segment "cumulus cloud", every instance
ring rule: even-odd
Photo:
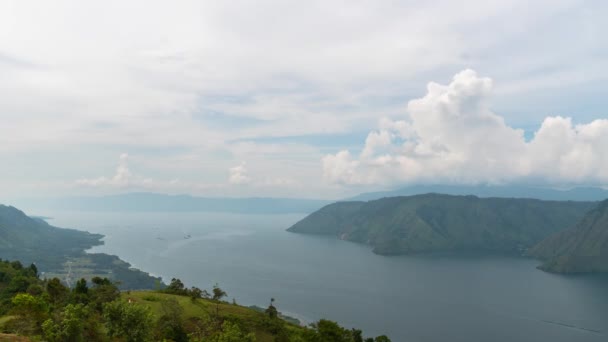
[[[245,162],[242,162],[240,165],[233,167],[229,169],[229,178],[228,180],[230,184],[239,185],[243,185],[251,183],[251,179],[248,175],[248,173]]]
[[[478,76],[474,70],[464,70],[454,76],[449,85],[429,83],[425,97],[410,101],[407,106],[407,117],[402,120],[382,119],[377,130],[369,133],[361,153],[356,157],[346,150],[323,157],[323,169],[325,178],[332,182],[348,184],[387,184],[416,182],[470,184],[482,183],[495,184],[532,180],[537,183],[560,184],[608,184],[608,120],[603,119],[584,124],[574,124],[571,119],[558,116],[546,118],[531,140],[526,142],[523,130],[510,127],[501,116],[491,111],[490,104],[493,83],[491,79]]]
[[[83,178],[76,181],[78,185],[97,187],[107,186],[118,187],[127,187],[134,184],[144,182],[146,181],[136,177],[134,177],[129,168],[128,162],[129,156],[127,153],[122,153],[119,158],[119,163],[116,169],[114,176],[110,177],[101,176],[101,177],[91,179]]]
[[[83,178],[76,180],[75,185],[88,188],[96,188],[102,190],[123,189],[134,190],[157,191],[172,193],[193,192],[198,192],[221,191],[225,189],[226,184],[216,183],[207,183],[187,181],[176,178],[169,180],[164,180],[145,177],[132,172],[129,166],[129,155],[123,152],[119,157],[119,161],[115,171],[114,175],[110,177],[102,176],[95,178]]]

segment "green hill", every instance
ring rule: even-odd
[[[608,199],[598,205],[588,213],[572,228],[555,234],[545,239],[529,251],[530,255],[546,261],[540,268],[551,272],[568,273],[608,272]]]
[[[40,271],[48,278],[57,277],[63,279],[70,278],[75,279],[83,277],[90,279],[96,276],[105,277],[121,281],[121,288],[131,289],[153,288],[160,279],[150,276],[146,273],[131,268],[129,264],[112,255],[98,253],[88,254],[84,252],[93,246],[102,244],[101,235],[70,229],[57,228],[50,225],[42,219],[29,217],[23,212],[13,207],[0,205],[0,258],[12,260],[19,260],[25,264],[35,263]]]
[[[356,329],[346,329],[331,321],[321,320],[306,328],[282,319],[272,298],[268,308],[262,311],[221,301],[227,294],[216,285],[210,293],[195,287],[188,288],[178,279],[173,279],[165,289],[156,291],[132,291],[120,292],[115,283],[106,278],[94,277],[90,283],[81,278],[72,289],[65,287],[58,278],[40,280],[35,264],[26,267],[17,261],[0,261],[0,340],[29,341],[19,336],[28,336],[31,340],[54,342],[77,341],[105,342],[114,341],[137,342],[162,341],[187,342],[320,342],[391,342],[386,336],[363,339],[363,331]]]
[[[596,202],[572,202],[544,201],[531,199],[481,198],[473,196],[456,196],[436,194],[427,194],[407,197],[394,197],[365,202],[340,202],[329,205],[311,214],[288,229],[289,232],[333,235],[341,239],[372,245],[376,254],[404,254],[438,252],[475,251],[510,253],[521,253],[548,236],[571,226],[580,219],[594,206]]]

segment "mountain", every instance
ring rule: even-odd
[[[444,185],[418,185],[390,191],[364,193],[348,199],[351,201],[366,201],[378,199],[386,197],[407,196],[430,193],[438,193],[452,195],[472,195],[484,198],[496,197],[503,198],[529,198],[554,201],[598,201],[608,198],[608,190],[600,188],[588,187],[582,187],[566,190],[562,190],[547,188],[519,186],[490,186],[486,185],[470,186]]]
[[[25,264],[35,263],[38,269],[50,277],[56,276],[69,281],[83,276],[90,279],[94,276],[99,276],[113,278],[120,278],[123,288],[154,288],[160,279],[152,277],[146,273],[131,268],[129,264],[112,255],[97,253],[88,254],[84,251],[96,245],[103,244],[101,235],[70,229],[57,228],[50,225],[42,219],[30,217],[20,210],[11,206],[0,205],[0,258],[7,260],[18,260]]]
[[[540,268],[551,272],[568,273],[608,272],[608,200],[605,200],[590,211],[572,228],[555,234],[545,239],[529,251],[530,255],[546,261]]]
[[[594,206],[596,202],[563,202],[528,199],[481,198],[473,196],[458,196],[435,194],[427,194],[405,197],[394,197],[365,202],[340,202],[329,205],[311,214],[288,229],[289,232],[333,235],[341,239],[372,245],[376,254],[406,254],[436,252],[479,251],[509,253],[521,253],[548,236],[573,225],[580,219]]]
[[[218,212],[260,214],[301,213],[310,213],[331,202],[324,200],[281,198],[224,198],[196,197],[188,195],[171,195],[151,193],[129,193],[117,195],[94,197],[72,197],[41,199],[23,199],[16,201],[23,207],[50,210],[101,211],[144,211],[187,212],[195,211],[206,212]]]
[[[34,262],[43,268],[55,267],[59,263],[63,261],[63,256],[59,252],[71,255],[100,244],[102,236],[97,234],[92,234],[75,230],[52,227],[42,219],[29,217],[21,211],[13,207],[0,205],[0,257],[7,259],[20,260],[28,264]]]

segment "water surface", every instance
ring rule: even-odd
[[[537,262],[529,259],[505,257],[386,257],[373,254],[369,247],[328,237],[293,234],[283,231],[305,215],[248,215],[193,213],[79,213],[55,212],[46,214],[53,217],[52,225],[79,229],[106,235],[105,245],[93,248],[95,252],[115,254],[139,268],[162,277],[167,283],[173,276],[182,279],[186,285],[210,289],[215,282],[240,304],[265,306],[273,296],[279,310],[309,322],[325,317],[348,327],[359,327],[368,335],[388,334],[394,341],[466,342],[477,341],[557,341],[608,341],[608,277],[592,276],[564,276],[545,273],[536,269]]]

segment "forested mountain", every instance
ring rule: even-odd
[[[98,253],[88,254],[83,252],[93,246],[102,244],[102,235],[75,230],[53,227],[44,220],[30,217],[20,210],[10,206],[0,205],[0,259],[18,260],[25,264],[35,263],[39,270],[50,276],[67,277],[75,278],[83,276],[89,279],[95,276],[100,276],[120,279],[122,288],[153,288],[156,282],[160,280],[138,270],[131,269],[129,264],[112,255]]]
[[[288,229],[290,232],[334,235],[341,239],[372,245],[376,254],[405,254],[435,252],[479,251],[521,254],[525,250],[552,234],[572,226],[594,206],[597,202],[562,202],[527,199],[481,198],[473,196],[456,196],[436,194],[427,194],[407,197],[394,197],[365,202],[340,202],[329,205],[311,214]]]
[[[529,255],[545,260],[545,263],[539,268],[549,271],[563,273],[608,272],[608,199],[598,205],[588,213],[572,228],[555,234],[545,239],[529,251]]]

